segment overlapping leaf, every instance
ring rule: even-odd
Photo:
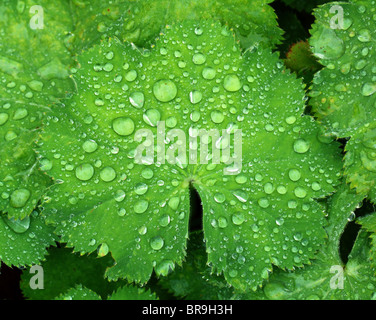
[[[316,74],[310,95],[313,109],[319,119],[329,132],[343,138],[352,137],[346,147],[345,168],[348,182],[361,193],[369,194],[370,198],[375,202],[376,143],[374,130],[376,97],[375,31],[376,27],[376,2],[359,0],[346,3],[331,3],[323,6],[314,12],[317,20],[311,32],[312,36],[310,42],[313,47],[313,51],[325,68]],[[336,11],[330,11],[336,5]]]
[[[141,47],[149,47],[165,25],[192,19],[198,20],[205,19],[216,19],[234,29],[244,49],[258,42],[268,46],[275,46],[281,39],[281,30],[277,27],[276,16],[272,8],[268,4],[273,0],[228,0],[224,1],[210,0],[179,1],[159,0],[155,1],[145,0],[134,1],[126,0],[114,1],[110,3],[98,0],[92,1],[85,0],[76,1],[72,0],[72,4],[76,27],[75,31],[74,47],[78,50],[89,47],[99,39],[108,36],[115,36],[124,41],[132,42]]]
[[[78,251],[91,252],[98,249],[99,255],[111,253],[117,264],[105,273],[111,279],[122,277],[145,283],[154,269],[158,275],[165,275],[184,259],[189,217],[189,186],[196,188],[203,202],[205,239],[210,263],[216,272],[222,272],[231,284],[240,289],[255,288],[267,278],[273,264],[288,269],[307,263],[324,239],[323,226],[325,222],[323,209],[313,198],[323,197],[332,192],[339,175],[337,144],[322,137],[319,129],[310,117],[304,116],[304,95],[302,83],[283,69],[283,63],[268,50],[258,48],[241,55],[232,35],[217,23],[204,22],[169,27],[149,55],[144,56],[135,48],[113,39],[92,48],[79,57],[80,68],[74,74],[78,92],[63,108],[59,108],[48,118],[40,143],[40,154],[51,162],[49,173],[57,182],[50,191],[44,204],[46,216],[57,225],[57,232],[63,240]],[[155,138],[162,122],[166,130],[179,129],[186,135],[186,150],[197,150],[187,137],[195,138],[199,129],[219,129],[219,139],[212,137],[222,151],[234,152],[232,144],[223,139],[228,132],[232,141],[238,128],[242,130],[243,163],[241,167],[223,163],[191,164],[174,153],[177,147],[173,135],[159,142],[158,147],[167,152],[166,163],[162,164],[156,154],[144,158],[142,165],[135,160],[141,141],[137,139],[138,129],[148,129]],[[238,174],[226,175],[232,168]]]
[[[67,67],[70,62],[70,54],[64,46],[65,35],[72,26],[68,4],[64,1],[2,1],[0,8],[0,157],[0,211],[16,219],[22,219],[29,215],[37,204],[50,180],[39,171],[39,165],[32,149],[44,114],[63,97],[70,86]]]
[[[361,203],[363,196],[351,191],[348,186],[344,184],[334,196],[330,199],[328,213],[329,211],[329,224],[326,229],[328,233],[328,241],[322,248],[310,267],[309,266],[291,273],[281,272],[274,274],[270,281],[263,289],[267,299],[296,299],[300,300],[313,299],[329,300],[331,299],[342,300],[346,299],[355,300],[361,300],[372,299],[375,291],[376,282],[374,277],[375,269],[371,266],[370,259],[370,245],[369,234],[363,230],[359,233],[349,256],[346,264],[343,263],[339,255],[340,238],[348,222],[354,211]]]
[[[6,215],[0,215],[0,261],[2,261],[9,266],[13,265],[18,267],[36,264],[43,260],[47,253],[46,248],[52,245],[54,245],[57,238],[53,233],[53,228],[45,225],[45,220],[38,212],[34,211],[30,216],[22,220],[17,220],[13,218],[9,219]]]

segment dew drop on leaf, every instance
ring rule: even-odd
[[[76,166],[75,174],[78,179],[82,181],[86,181],[92,178],[94,174],[94,170],[93,165],[85,163],[87,164],[82,164],[77,167]]]
[[[20,189],[13,191],[10,197],[10,205],[15,208],[20,208],[24,207],[26,203],[29,199],[31,195],[31,192],[28,190],[23,188],[21,189]]]
[[[176,97],[177,93],[177,88],[174,82],[170,80],[159,80],[154,84],[153,89],[153,93],[156,99],[162,102],[168,102],[172,100]]]
[[[300,154],[306,153],[309,149],[310,147],[309,143],[305,140],[303,139],[299,139],[295,141],[294,144],[293,149],[294,147],[294,151]]]
[[[230,74],[232,75],[227,75],[224,79],[223,85],[226,90],[230,92],[235,92],[239,90],[240,90],[241,86],[242,86],[240,80],[238,76],[234,74]]]
[[[113,129],[118,135],[123,136],[127,136],[133,133],[135,126],[133,120],[129,118],[125,117],[120,117],[118,118],[117,118],[113,121],[112,126]]]
[[[114,180],[116,176],[116,171],[111,167],[106,167],[102,169],[100,173],[100,178],[105,182],[110,182]]]
[[[150,245],[152,249],[157,251],[158,250],[162,249],[162,248],[164,245],[164,241],[162,237],[158,236],[155,237],[150,240]]]

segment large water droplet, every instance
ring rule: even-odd
[[[190,97],[190,101],[192,104],[196,104],[199,103],[202,99],[202,93],[199,91],[195,90],[191,92],[190,91],[189,99]]]
[[[17,219],[17,220],[13,217],[9,219],[5,216],[3,216],[3,219],[5,222],[14,232],[19,233],[23,233],[27,231],[29,229],[30,225],[30,217],[28,216],[21,220],[22,219]]]
[[[75,174],[78,179],[84,181],[86,181],[92,178],[94,174],[94,169],[92,165],[90,164],[81,164],[80,166],[76,167]]]
[[[205,63],[206,62],[206,58],[204,54],[200,53],[195,53],[197,54],[194,54],[192,59],[193,63],[197,65],[201,65]]]
[[[119,135],[122,136],[126,136],[132,134],[134,130],[135,126],[133,120],[129,118],[125,117],[121,117],[117,118],[113,121],[112,126],[113,130]]]
[[[149,168],[146,168],[142,170],[141,175],[143,178],[147,179],[151,179],[154,175],[154,174],[153,170]]]
[[[150,245],[153,250],[160,250],[164,245],[164,241],[162,237],[158,236],[157,236],[153,238],[152,238],[150,242]]]
[[[289,177],[293,182],[297,181],[301,178],[301,174],[299,170],[295,169],[291,169],[290,171],[289,169]]]
[[[131,105],[135,107],[136,108],[142,108],[144,105],[144,98],[145,98],[143,93],[141,92],[132,92],[129,98]]]
[[[153,127],[156,127],[161,118],[161,116],[160,112],[156,109],[148,109],[143,115],[143,120],[149,125]]]
[[[114,180],[116,176],[116,171],[111,167],[106,167],[102,169],[100,173],[100,178],[105,182],[110,182]]]
[[[138,183],[136,184],[134,189],[136,194],[141,195],[145,194],[146,193],[148,189],[148,185],[144,183]]]
[[[84,141],[83,147],[84,151],[88,153],[91,153],[96,151],[98,147],[98,144],[93,140],[89,140],[85,142]]]
[[[136,202],[134,206],[134,211],[139,214],[140,214],[144,213],[147,209],[149,205],[149,202],[146,200],[140,200]]]
[[[6,113],[0,113],[0,126],[6,123],[9,117],[10,116]]]
[[[337,36],[335,30],[322,27],[321,32],[318,37],[312,38],[311,43],[315,48],[315,52],[316,56],[320,59],[337,59],[343,55],[345,49],[343,41]]]
[[[230,74],[232,75],[227,75],[224,79],[223,85],[226,90],[231,92],[235,92],[239,90],[240,90],[241,86],[242,86],[240,80],[238,76],[234,74]]]
[[[26,203],[29,199],[31,195],[31,193],[29,190],[25,189],[21,188],[23,189],[20,189],[13,191],[10,197],[10,205],[15,208],[20,208],[24,207]]]
[[[211,80],[215,78],[216,74],[216,73],[215,69],[214,69],[210,67],[205,67],[202,72],[202,75],[204,79]]]
[[[308,142],[306,140],[302,139],[298,139],[294,142],[294,146],[293,147],[295,152],[302,154],[307,152],[309,150],[310,146]]]
[[[376,83],[365,83],[363,86],[361,91],[364,96],[369,96],[373,95],[376,91]]]
[[[98,249],[98,257],[103,257],[107,255],[109,251],[109,247],[108,247],[107,243],[102,243]]]
[[[211,112],[211,119],[213,122],[218,124],[223,122],[224,118],[224,114],[221,112],[217,110],[215,110]]]
[[[174,82],[170,80],[160,80],[155,83],[153,88],[153,92],[156,99],[162,102],[168,102],[172,100],[176,97],[177,93],[177,88]]]

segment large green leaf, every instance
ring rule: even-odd
[[[47,119],[40,143],[40,154],[51,163],[49,173],[56,181],[44,202],[45,214],[56,226],[56,231],[68,245],[83,253],[98,250],[100,256],[110,252],[117,263],[105,273],[111,279],[122,277],[145,283],[154,269],[158,275],[165,275],[184,259],[189,218],[189,189],[192,185],[202,198],[204,212],[203,223],[209,262],[217,273],[223,272],[228,282],[243,290],[261,285],[274,265],[289,269],[308,263],[324,239],[325,210],[313,199],[323,197],[332,192],[338,178],[340,165],[338,145],[324,137],[311,117],[304,116],[304,95],[302,82],[286,71],[278,57],[267,49],[257,48],[242,55],[232,34],[217,22],[189,23],[168,27],[149,55],[143,55],[131,45],[123,45],[116,39],[105,41],[79,56],[79,68],[72,71],[78,92],[62,108],[55,108]],[[155,154],[136,162],[141,154],[138,129],[148,129],[152,138],[162,131],[162,124],[171,135],[177,129],[188,138],[180,144],[192,152],[211,142],[203,137],[198,146],[192,141],[200,129],[219,129],[219,136],[211,137],[222,157],[217,164],[210,160],[215,151],[210,148],[209,158],[198,158],[197,164],[176,154],[177,144],[173,135],[158,141],[157,150],[169,150],[165,162]],[[236,144],[242,148],[242,166],[236,161],[241,155],[234,148]],[[235,163],[229,163],[225,155],[228,150]]]
[[[47,112],[64,97],[66,92],[70,87],[67,67],[70,62],[70,54],[64,46],[66,34],[72,27],[68,3],[64,1],[13,1],[7,0],[1,2],[0,9],[0,158],[0,211],[7,213],[9,217],[21,219],[29,215],[35,207],[50,180],[39,171],[39,165],[32,149],[40,127],[43,116]],[[34,19],[39,14],[45,18]]]

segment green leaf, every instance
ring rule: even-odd
[[[349,189],[348,185],[343,184],[335,195],[329,200],[329,224],[326,229],[328,234],[328,241],[322,248],[311,265],[293,272],[279,272],[274,274],[263,290],[267,299],[291,299],[304,300],[308,299],[335,300],[363,300],[373,298],[375,290],[376,282],[374,276],[375,269],[370,264],[370,259],[369,250],[370,246],[368,234],[363,230],[359,233],[349,256],[346,264],[343,263],[339,255],[340,238],[354,210],[358,207],[364,197]]]
[[[366,231],[370,233],[370,237],[372,246],[370,250],[370,253],[373,266],[376,271],[376,214],[374,213],[357,219],[357,223],[361,224],[361,225]]]
[[[108,297],[108,300],[158,300],[157,296],[153,293],[152,293],[148,290],[134,286],[130,285],[126,285],[121,288],[118,289]]]
[[[303,78],[306,83],[309,83],[312,79],[314,75],[321,67],[321,66],[313,56],[307,41],[299,41],[291,46],[290,51],[286,54],[285,64],[291,71],[295,72],[298,76]]]
[[[41,264],[44,272],[44,290],[33,290],[29,285],[30,280],[33,275],[27,269],[23,271],[21,280],[21,287],[23,294],[27,299],[36,300],[50,300],[66,292],[71,288],[81,285],[95,292],[104,299],[118,287],[124,285],[124,282],[108,282],[104,277],[105,269],[113,265],[113,259],[109,256],[98,259],[95,255],[80,255],[67,248],[50,248],[45,261]]]
[[[55,244],[56,237],[53,233],[54,228],[45,224],[45,219],[35,210],[31,215],[21,220],[17,220],[13,218],[8,218],[7,215],[0,215],[0,261],[2,261],[9,266],[13,265],[18,267],[25,266],[30,266],[38,263],[43,260],[47,252],[45,248]]]
[[[50,189],[43,205],[48,219],[56,225],[56,231],[68,245],[81,252],[92,252],[98,249],[101,256],[110,252],[117,263],[105,273],[109,279],[125,278],[145,284],[154,269],[157,275],[165,275],[184,260],[189,218],[189,187],[195,187],[202,199],[204,212],[203,225],[209,260],[215,272],[223,272],[228,282],[239,289],[256,288],[268,277],[273,265],[289,269],[308,263],[325,238],[323,227],[325,220],[323,207],[315,200],[331,193],[339,178],[340,157],[338,145],[323,137],[312,118],[304,115],[304,97],[303,84],[283,68],[283,63],[268,49],[257,48],[242,55],[233,36],[217,22],[204,22],[169,26],[149,55],[143,55],[131,45],[123,45],[116,39],[105,41],[82,54],[78,59],[80,67],[73,75],[78,91],[62,108],[55,108],[47,119],[40,143],[40,154],[52,163],[49,173],[57,183]],[[218,163],[207,161],[216,151],[210,150],[209,158],[184,158],[187,149],[194,152],[196,148],[192,138],[197,137],[198,129],[219,129],[219,136],[204,134],[203,140],[211,138],[223,155]],[[165,130],[168,137],[158,141],[158,150],[168,151],[165,161],[159,157],[162,153],[146,156],[140,151],[139,130],[154,138]],[[179,145],[175,142],[177,132],[187,138]],[[242,152],[242,157],[232,144],[232,140]],[[179,156],[173,148],[180,150],[187,147]],[[230,159],[225,155],[230,150]]]
[[[66,33],[72,26],[68,4],[64,1],[12,1],[6,0],[1,3],[0,8],[0,156],[0,211],[18,219],[23,219],[33,211],[46,187],[50,184],[50,180],[40,172],[38,163],[33,150],[34,142],[37,137],[43,116],[47,112],[65,96],[65,92],[70,89],[67,66],[70,62],[70,55],[64,44]],[[38,14],[43,15],[45,19],[34,19]],[[58,14],[61,18],[55,19]]]
[[[234,29],[243,48],[247,48],[257,42],[261,43],[267,46],[274,46],[280,42],[282,33],[278,26],[273,9],[268,4],[273,0],[228,0],[224,1],[210,0],[186,0],[178,1],[160,0],[156,1],[144,0],[134,1],[120,0],[110,4],[102,1],[76,0],[72,2],[76,28],[74,43],[78,51],[89,47],[99,39],[109,36],[117,36],[120,40],[131,42],[140,47],[149,47],[164,27],[168,24],[190,20],[213,19],[218,20]]]
[[[375,37],[374,33],[376,22],[373,16],[375,9],[369,1],[354,1],[350,3],[335,3],[324,5],[315,11],[316,23],[312,26],[310,43],[313,47],[313,52],[320,61],[326,67],[316,74],[311,93],[311,103],[320,120],[331,132],[335,133],[340,137],[350,137],[360,129],[375,121],[376,88],[374,79],[376,70],[375,59],[375,52],[372,48]],[[330,8],[335,4],[340,5],[343,9],[344,16],[342,29],[331,28],[330,20],[335,18],[335,15],[330,13]]]
[[[92,300],[90,301],[97,300],[101,300],[101,298],[98,294],[91,290],[81,285],[74,286],[76,287],[70,289],[64,293],[55,298],[55,300]]]
[[[375,158],[376,142],[374,130],[376,98],[376,85],[375,76],[376,70],[374,45],[376,24],[375,15],[375,3],[371,1],[352,1],[348,3],[332,3],[321,7],[315,11],[316,21],[311,32],[312,36],[310,42],[313,47],[313,51],[325,68],[316,74],[310,94],[311,98],[310,102],[316,115],[328,132],[342,138],[351,138],[346,146],[345,171],[348,183],[360,193],[369,194],[372,201],[376,201],[375,188],[376,156]],[[343,9],[343,23],[338,30],[333,27],[333,21],[338,24],[335,15],[330,13],[330,8],[335,5]]]

